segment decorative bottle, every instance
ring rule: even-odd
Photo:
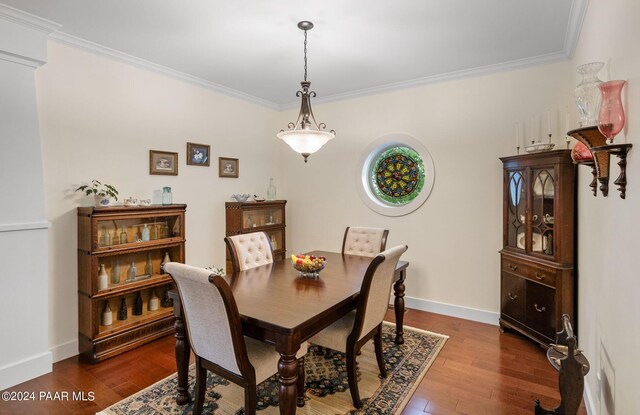
[[[171,187],[163,187],[162,198],[162,205],[171,205],[172,203],[172,198]]]
[[[99,245],[104,247],[105,246],[109,246],[110,244],[110,236],[108,230],[105,228],[101,228],[101,230],[99,240]]]
[[[111,244],[113,245],[117,245],[120,243],[120,239],[117,228],[115,225],[113,231],[111,238]]]
[[[173,301],[169,296],[169,286],[165,286],[165,288],[163,296],[161,303],[161,306],[165,308],[168,308],[173,306]]]
[[[162,263],[163,266],[166,263],[171,262],[171,259],[168,251],[166,251]]]
[[[169,228],[168,221],[165,220],[163,228],[163,236],[164,238],[168,238],[171,237],[169,230]]]
[[[118,310],[118,314],[117,316],[118,320],[126,320],[128,316],[128,312],[126,302],[124,296],[121,300],[121,302],[120,306]]]
[[[138,291],[135,298],[132,313],[132,315],[142,315],[143,305],[143,303],[140,290]]]
[[[150,257],[150,253],[148,253],[147,256],[147,261],[145,267],[145,274],[149,275],[149,276],[153,275],[153,265]]]
[[[137,274],[137,269],[135,263],[135,261],[132,261],[129,269],[128,274],[127,280],[130,281],[134,280],[136,278]]]
[[[275,237],[275,235],[271,235],[270,237],[272,248],[274,251],[278,249],[277,245],[277,241]]]
[[[101,323],[103,326],[107,326],[111,325],[113,321],[113,317],[111,307],[110,309],[109,300],[105,301],[105,306],[102,313],[101,318]]]
[[[124,225],[122,225],[120,236],[119,241],[120,239],[120,244],[125,244],[128,242],[127,239],[127,235],[126,230]]]
[[[158,232],[157,223],[156,225],[155,221],[151,227],[150,234],[150,239],[153,240],[157,240],[158,238]]]
[[[582,80],[577,86],[574,91],[576,104],[579,113],[580,119],[579,123],[581,127],[585,127],[597,125],[598,121],[598,113],[600,108],[601,96],[598,86],[602,81],[597,77],[597,73],[604,67],[604,62],[591,62],[577,67],[577,72],[582,76]]]
[[[111,280],[112,284],[116,284],[120,283],[120,276],[121,270],[118,257],[117,259],[116,257],[114,265],[112,267],[112,276]]]
[[[270,178],[269,181],[269,185],[267,191],[267,200],[275,200],[276,198],[276,189],[273,178]]]
[[[104,264],[100,264],[98,279],[98,290],[104,290],[108,288],[108,276],[106,272],[105,266]]]
[[[150,231],[147,224],[145,223],[142,230],[142,241],[149,241],[150,239]]]
[[[148,310],[150,311],[154,311],[158,310],[160,302],[159,298],[157,297],[154,289],[151,289],[151,295],[149,299],[148,306]]]

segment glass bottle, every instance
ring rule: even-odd
[[[128,274],[127,280],[130,281],[134,280],[136,277],[137,273],[137,269],[135,263],[135,261],[132,261],[129,269]]]
[[[112,284],[116,284],[120,283],[120,276],[121,270],[118,257],[117,259],[116,257],[115,262],[115,263],[112,267],[112,276],[111,280]]]
[[[113,321],[113,317],[111,307],[110,309],[109,300],[105,301],[105,306],[102,313],[101,319],[101,323],[103,326],[107,326],[111,325]]]
[[[120,244],[125,244],[128,242],[127,239],[127,235],[125,227],[125,225],[122,225],[121,231],[120,234]]]
[[[145,274],[149,275],[149,276],[153,275],[153,265],[150,257],[150,253],[148,253],[147,258],[147,262],[145,266]]]
[[[98,290],[103,290],[108,288],[108,276],[106,272],[105,266],[104,264],[100,264],[99,270],[98,281]]]
[[[165,288],[163,296],[161,303],[161,306],[165,308],[168,308],[173,306],[173,301],[169,296],[169,286],[165,286]]]
[[[128,312],[126,302],[124,296],[121,300],[121,302],[120,306],[118,310],[118,317],[117,315],[118,320],[126,320],[128,316]]]
[[[164,238],[168,238],[171,237],[169,230],[168,222],[169,221],[165,220],[163,230],[163,236]]]
[[[149,299],[148,306],[148,310],[150,311],[154,311],[158,310],[160,301],[158,297],[157,297],[154,289],[151,289],[151,295]]]
[[[171,205],[172,203],[172,198],[171,187],[163,187],[162,198],[162,205]]]
[[[158,231],[157,224],[154,222],[151,227],[150,232],[150,239],[153,240],[157,240],[158,238]]]
[[[276,188],[274,184],[274,180],[275,179],[271,178],[269,180],[269,185],[267,191],[267,200],[275,200],[276,198]]]
[[[120,238],[119,236],[117,227],[114,225],[113,233],[112,234],[111,239],[111,243],[112,245],[116,245],[120,243]]]
[[[142,230],[142,241],[149,241],[150,239],[150,231],[148,225],[145,223]]]
[[[166,263],[171,262],[171,259],[168,251],[166,251],[162,263],[163,266]]]
[[[275,237],[276,236],[272,234],[270,237],[272,248],[274,251],[278,249],[277,245],[277,241]]]
[[[102,227],[101,230],[99,240],[99,245],[104,247],[105,246],[109,246],[110,244],[110,236],[108,231],[106,227]]]
[[[604,67],[604,62],[591,62],[577,67],[577,72],[582,76],[582,80],[577,86],[574,91],[576,104],[580,118],[579,126],[584,127],[593,126],[597,124],[598,120],[598,116],[601,100],[601,95],[598,86],[603,82],[597,77],[597,73]]]
[[[143,305],[143,303],[140,290],[139,292],[138,290],[134,303],[132,313],[132,315],[142,315]]]
[[[608,144],[613,144],[613,138],[623,129],[626,120],[621,98],[621,93],[622,89],[627,82],[623,80],[614,80],[600,84],[599,88],[602,93],[602,101],[598,119],[598,129],[608,140]]]

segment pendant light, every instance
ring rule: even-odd
[[[301,98],[301,107],[296,123],[288,123],[288,130],[281,130],[276,136],[284,141],[295,151],[303,156],[305,163],[310,154],[314,153],[335,136],[335,130],[325,131],[326,127],[325,123],[317,124],[311,108],[310,98],[316,96],[315,91],[309,91],[310,83],[307,79],[307,31],[314,27],[313,23],[308,21],[302,21],[297,24],[298,28],[304,31],[304,80],[301,82],[302,90],[297,92],[296,96]]]

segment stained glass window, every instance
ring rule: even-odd
[[[393,206],[405,205],[413,200],[419,195],[423,188],[425,181],[425,168],[422,159],[418,153],[410,147],[404,146],[394,146],[380,153],[370,165],[369,184],[374,195],[381,201]]]

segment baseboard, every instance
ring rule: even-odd
[[[0,391],[19,384],[52,371],[52,353],[48,351],[10,364],[0,368]]]
[[[583,396],[585,407],[587,414],[588,415],[597,415],[597,412],[595,406],[595,402],[591,393],[589,386],[585,382],[585,386]]]
[[[405,304],[407,308],[410,308],[464,319],[498,326],[499,317],[499,313],[494,312],[438,302],[416,298],[405,296]]]
[[[54,363],[78,355],[79,353],[79,343],[77,339],[52,347],[51,349],[50,349]]]

